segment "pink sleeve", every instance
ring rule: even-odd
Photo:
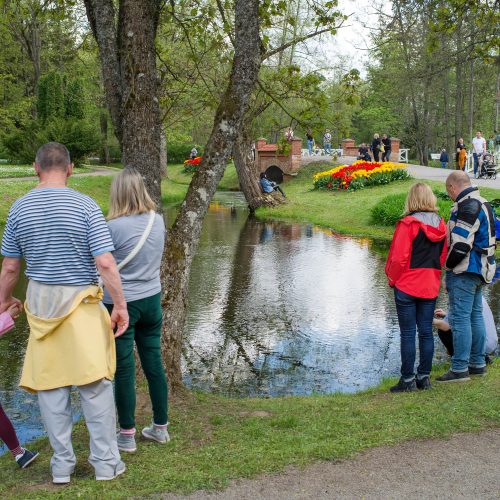
[[[7,311],[5,312],[0,314],[0,336],[1,336],[8,331],[14,326],[14,322],[12,318],[8,312]]]

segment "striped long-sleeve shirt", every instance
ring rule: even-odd
[[[26,275],[31,279],[45,284],[70,285],[85,285],[97,283],[97,274],[94,257],[115,250],[102,212],[93,199],[70,188],[36,188],[14,202],[10,210],[3,238],[1,252],[3,256],[26,259]]]

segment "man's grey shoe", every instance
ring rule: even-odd
[[[151,427],[146,427],[142,430],[142,434],[144,438],[158,442],[164,444],[171,440],[166,427],[159,427],[153,423]]]
[[[468,369],[470,375],[473,376],[482,376],[486,374],[488,372],[487,371],[486,367],[473,367],[469,366]]]
[[[96,480],[101,481],[107,481],[115,479],[117,477],[122,474],[126,471],[126,467],[124,462],[120,461],[116,467],[115,472],[113,476],[96,476]]]
[[[460,382],[469,381],[470,379],[469,375],[469,371],[461,372],[455,372],[452,370],[450,370],[441,376],[436,378],[437,383],[438,382]]]
[[[128,435],[117,432],[117,444],[120,451],[131,453],[136,452],[137,448],[135,439],[135,435]]]

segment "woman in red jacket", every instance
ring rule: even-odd
[[[422,183],[416,183],[411,187],[406,200],[404,217],[397,223],[385,269],[390,286],[394,288],[396,306],[401,335],[401,377],[398,383],[389,390],[393,392],[413,391],[417,389],[431,389],[430,375],[434,350],[432,323],[436,300],[439,292],[441,272],[447,254],[446,227],[442,218],[438,215],[437,200],[430,187]],[[420,361],[415,380],[415,367],[416,349],[415,340],[417,327],[418,330]]]

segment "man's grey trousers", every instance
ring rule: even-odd
[[[90,436],[90,448],[89,463],[94,467],[96,477],[107,478],[113,478],[121,461],[116,439],[116,416],[112,384],[110,380],[103,379],[86,385],[77,387],[85,420]],[[42,418],[54,452],[51,462],[52,476],[57,477],[65,477],[73,473],[76,462],[71,440],[72,429],[73,425],[70,398],[71,386],[37,392]]]

